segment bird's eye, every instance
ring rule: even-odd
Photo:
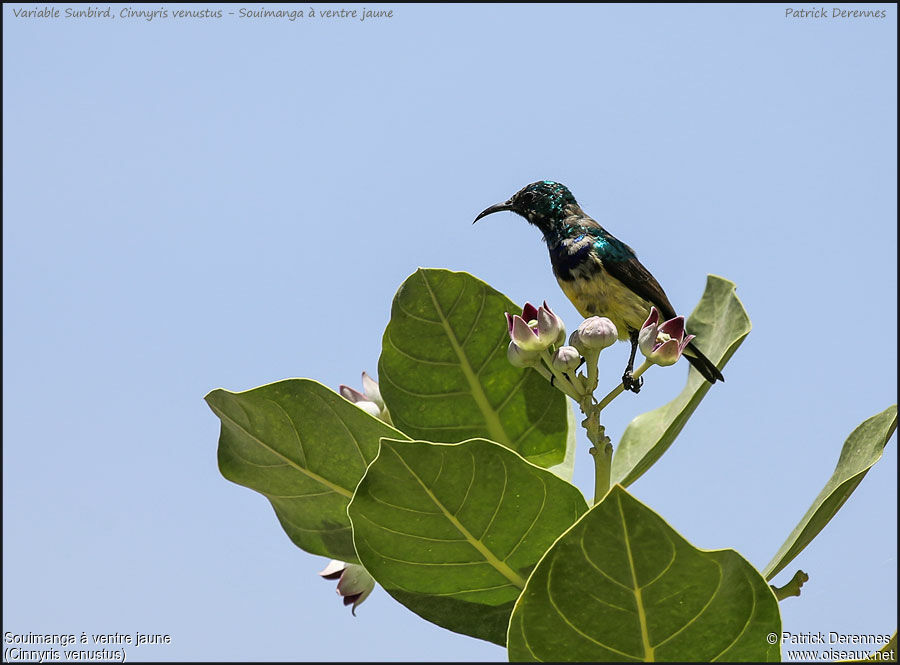
[[[521,200],[522,204],[527,207],[533,204],[535,199],[535,195],[531,192],[527,192],[522,195]]]

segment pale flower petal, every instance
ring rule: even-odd
[[[685,335],[685,320],[683,316],[678,316],[659,324],[659,312],[655,307],[651,307],[651,311],[638,336],[638,345],[642,353],[650,362],[662,366],[668,366],[674,364],[681,356],[686,347],[694,337],[693,335]]]
[[[365,395],[350,387],[343,384],[339,386],[339,391],[341,395],[351,402],[356,403],[363,401],[368,401],[368,399]]]
[[[362,381],[363,389],[367,398],[378,405],[382,410],[385,406],[378,383],[373,379],[364,371],[362,373]]]

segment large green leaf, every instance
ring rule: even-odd
[[[734,550],[703,551],[692,546],[659,516],[617,485],[554,544],[532,573],[511,617],[508,642],[510,661],[778,661],[781,647],[767,643],[767,634],[781,635],[778,602],[761,575]]]
[[[565,457],[567,424],[564,395],[533,370],[513,367],[507,359],[508,336],[503,312],[521,312],[521,308],[482,281],[465,272],[420,268],[402,284],[393,301],[390,321],[385,331],[379,365],[380,388],[395,425],[411,438],[450,443],[472,438],[488,438],[516,451],[530,461],[545,467],[562,462]]]
[[[861,423],[849,436],[843,445],[835,471],[802,519],[764,570],[767,581],[771,579],[786,566],[811,542],[839,510],[862,480],[870,468],[882,457],[883,449],[897,427],[897,405],[892,406]]]
[[[613,481],[627,487],[651,467],[669,448],[712,385],[691,366],[686,386],[675,399],[661,407],[638,416],[627,427],[615,451],[611,474]],[[752,329],[749,318],[735,291],[735,284],[727,279],[709,274],[703,296],[686,323],[686,329],[697,337],[697,343],[707,357],[722,369]]]
[[[370,415],[319,383],[308,379],[289,379],[237,393],[219,389],[211,391],[204,399],[221,421],[218,455],[219,468],[225,478],[260,492],[270,501],[284,530],[295,544],[306,551],[350,562],[357,562],[346,508],[359,480],[377,452],[380,437],[404,438],[403,434]]]
[[[393,597],[424,618],[451,630],[505,645],[509,615],[531,569],[556,538],[588,508],[577,488],[492,441],[476,439],[456,444],[440,444],[382,439],[380,451],[360,483],[348,508],[357,552],[363,565]]]
[[[567,412],[568,430],[565,457],[561,463],[546,468],[567,482],[573,481],[575,456],[577,445],[575,414],[572,401],[566,399],[567,405]]]

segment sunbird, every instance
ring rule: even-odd
[[[541,181],[527,185],[506,201],[486,208],[476,218],[473,223],[488,215],[503,211],[515,212],[541,231],[548,249],[553,272],[562,290],[583,317],[599,316],[609,318],[616,327],[620,341],[628,339],[631,343],[630,357],[622,378],[624,387],[637,393],[643,383],[632,376],[640,329],[650,313],[651,306],[655,306],[665,320],[676,317],[676,313],[664,291],[652,274],[639,262],[633,249],[612,235],[583,211],[568,188],[562,184],[551,181]],[[682,353],[709,383],[725,380],[720,371],[691,341]]]

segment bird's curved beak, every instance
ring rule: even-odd
[[[512,211],[514,210],[511,199],[503,203],[493,205],[487,208],[480,213],[473,222],[474,223],[486,216],[497,212],[506,211]]]

